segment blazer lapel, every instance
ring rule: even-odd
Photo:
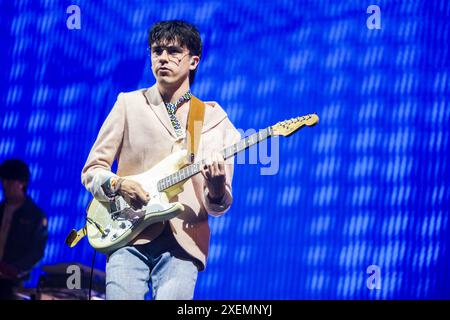
[[[157,88],[156,84],[149,88],[145,91],[145,95],[150,106],[150,109],[155,113],[157,117],[163,125],[175,139],[176,138],[176,134],[168,114],[161,96]]]
[[[226,112],[220,107],[217,107],[217,103],[213,101],[206,103],[206,106],[204,124],[202,129],[202,133],[204,133],[208,131],[217,125],[224,120],[227,116]]]

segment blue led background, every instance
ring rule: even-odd
[[[18,156],[29,163],[32,172],[31,195],[49,216],[49,239],[42,265],[74,261],[90,265],[93,251],[85,239],[73,250],[65,246],[64,239],[70,229],[83,226],[85,208],[91,196],[80,183],[81,170],[100,127],[119,93],[149,86],[154,83],[146,51],[147,29],[158,20],[185,19],[197,25],[204,40],[204,55],[192,91],[202,99],[219,101],[238,129],[263,128],[285,119],[313,112],[320,116],[320,124],[279,140],[279,166],[277,175],[261,175],[261,170],[269,165],[237,165],[233,184],[235,200],[232,209],[223,217],[210,219],[212,235],[209,263],[205,272],[200,274],[195,294],[196,299],[450,299],[448,202],[450,188],[448,127],[450,120],[449,18],[450,7],[447,1],[379,1],[247,1],[1,1],[0,84],[0,160]],[[81,12],[81,30],[68,30],[66,8],[72,4],[79,5]],[[370,264],[380,266],[382,288],[370,290],[366,284]],[[370,15],[366,10],[373,3],[381,8],[381,29],[368,29],[366,22]],[[104,270],[105,256],[98,254],[95,267]],[[28,285],[35,283],[39,274],[38,267]]]

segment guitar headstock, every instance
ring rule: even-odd
[[[319,117],[315,114],[310,114],[303,116],[294,118],[280,122],[271,127],[272,131],[272,135],[276,136],[279,135],[288,136],[292,134],[301,128],[306,125],[310,127],[316,125],[319,121]]]

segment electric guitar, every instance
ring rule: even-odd
[[[205,159],[186,166],[187,150],[180,150],[170,155],[149,170],[140,174],[122,177],[139,182],[150,195],[150,200],[145,206],[138,210],[132,209],[120,195],[113,201],[107,202],[99,201],[94,198],[90,203],[87,209],[87,219],[86,230],[90,244],[95,249],[103,253],[108,253],[126,245],[149,225],[174,218],[185,209],[180,202],[168,202],[175,196],[183,191],[183,184],[190,178],[199,173],[205,164]],[[320,120],[316,114],[310,114],[305,116],[294,118],[280,122],[243,139],[239,142],[220,151],[225,160],[272,136],[288,136],[305,126],[314,126]]]

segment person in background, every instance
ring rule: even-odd
[[[0,299],[14,299],[14,288],[20,286],[22,281],[26,279],[32,269],[43,257],[48,236],[47,229],[47,219],[45,214],[27,194],[27,189],[30,179],[30,172],[27,164],[20,160],[16,159],[10,159],[3,162],[0,166],[0,177],[2,184],[4,198],[0,204]]]

